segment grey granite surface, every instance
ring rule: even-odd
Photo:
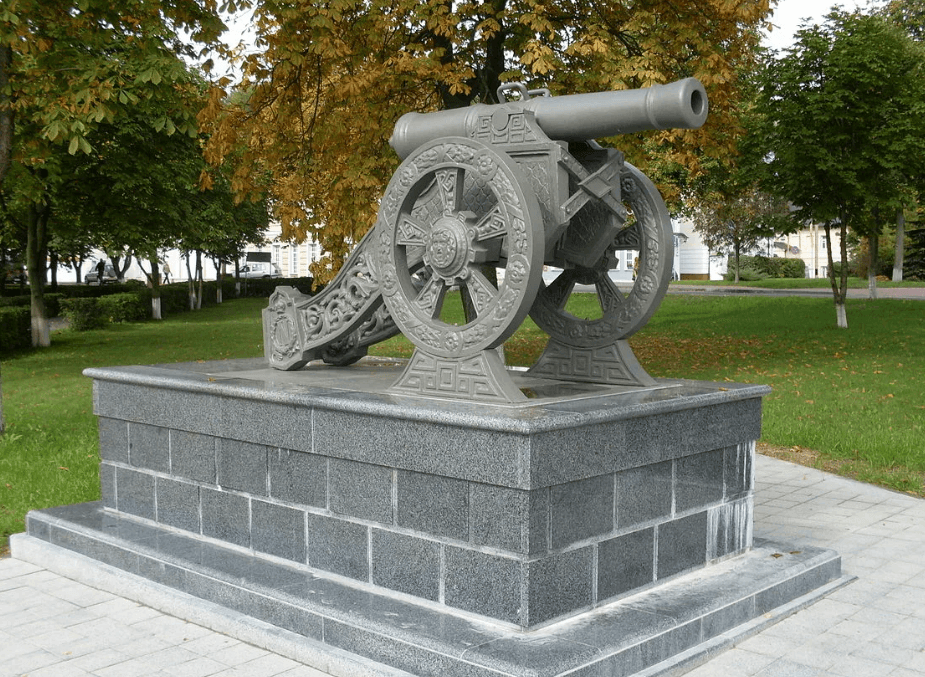
[[[422,676],[459,677],[533,677],[629,675],[702,645],[709,652],[733,627],[756,628],[777,618],[781,608],[792,610],[847,581],[840,574],[840,558],[830,551],[760,542],[746,555],[721,562],[708,570],[676,578],[664,584],[565,621],[532,631],[521,631],[509,624],[485,621],[465,613],[452,612],[335,577],[318,576],[236,548],[221,546],[105,511],[98,502],[31,512],[27,519],[30,537],[110,566],[130,577],[135,576],[223,606],[341,650]],[[467,553],[451,553],[455,575],[468,576]],[[557,596],[582,593],[565,585],[561,591],[550,591],[549,605],[555,606]],[[474,609],[493,600],[469,595],[467,601]]]

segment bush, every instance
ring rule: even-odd
[[[14,350],[28,348],[31,344],[31,314],[29,306],[14,306],[0,307],[0,353],[6,353]]]
[[[739,274],[739,281],[757,281],[766,279],[770,276],[751,267],[740,267]],[[734,264],[727,271],[724,275],[724,281],[734,281],[736,278]]]
[[[96,300],[103,316],[113,323],[141,321],[147,319],[150,315],[150,300],[147,305],[143,296],[136,293],[121,293],[104,296]]]
[[[58,317],[61,313],[61,309],[60,302],[67,297],[61,293],[44,293],[44,300],[46,308],[46,313],[49,318]]]
[[[291,286],[306,294],[312,294],[313,277],[301,277],[299,278],[241,279],[240,283],[241,297],[258,297],[269,298],[275,290],[277,286]]]
[[[31,297],[28,295],[18,295],[16,296],[0,297],[0,307],[15,307],[30,306],[31,302]]]
[[[108,323],[108,318],[104,313],[98,298],[74,298],[61,300],[62,314],[69,320],[70,328],[76,331],[83,331],[102,328]]]
[[[740,267],[744,272],[747,268],[755,273],[763,274],[763,277],[750,277],[749,280],[754,280],[772,278],[804,278],[806,274],[805,262],[799,259],[759,256],[740,256]],[[734,257],[730,256],[728,260],[729,270],[733,271],[733,277],[729,279],[734,279]],[[745,279],[740,274],[740,279]]]
[[[62,293],[45,293],[44,297],[46,308],[48,318],[60,316],[60,302],[64,296]],[[8,297],[0,297],[0,307],[27,307],[31,306],[31,295],[19,295]]]

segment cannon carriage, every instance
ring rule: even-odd
[[[375,226],[358,245],[335,280],[316,296],[308,297],[289,287],[278,287],[264,313],[265,352],[272,367],[295,370],[314,359],[345,366],[365,355],[367,347],[401,331],[415,346],[415,353],[393,387],[396,391],[484,401],[514,402],[527,398],[506,371],[499,348],[529,314],[550,337],[546,350],[529,372],[537,377],[625,385],[646,385],[654,383],[637,362],[625,340],[647,322],[667,291],[673,257],[673,234],[667,210],[655,186],[617,150],[602,148],[592,139],[648,129],[697,128],[707,119],[707,97],[700,82],[690,78],[664,86],[636,90],[551,97],[546,90],[528,91],[522,84],[504,85],[498,92],[501,103],[428,113],[408,113],[397,122],[390,143],[402,160],[384,193]],[[568,313],[567,301],[576,285],[590,285],[600,302],[601,316],[586,320]],[[630,290],[623,292],[608,275],[621,251],[638,251],[638,270]],[[442,321],[441,309],[449,291],[458,289],[469,311],[462,327]],[[548,286],[542,276],[544,265],[563,269]]]

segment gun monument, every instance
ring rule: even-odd
[[[390,143],[402,160],[381,200],[377,222],[353,252],[336,278],[319,294],[309,297],[290,287],[278,287],[263,314],[265,353],[272,367],[292,371],[317,358],[334,365],[348,365],[364,356],[369,346],[402,331],[416,349],[393,391],[493,402],[517,402],[527,398],[510,378],[498,349],[529,314],[551,339],[529,374],[550,379],[626,385],[653,385],[625,340],[645,324],[660,304],[671,276],[674,237],[666,208],[656,186],[615,149],[602,148],[594,139],[650,129],[699,128],[708,117],[708,100],[700,81],[690,78],[644,89],[551,97],[547,90],[528,90],[520,83],[501,86],[498,103],[427,113],[407,113],[396,123]],[[602,316],[585,320],[569,313],[565,306],[575,285],[592,285],[600,303]],[[625,250],[638,251],[638,274],[626,294],[608,276]],[[445,297],[457,288],[473,312],[462,326],[439,319]],[[564,271],[547,286],[542,279],[544,264]]]

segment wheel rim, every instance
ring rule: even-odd
[[[533,193],[522,190],[527,183],[516,163],[477,140],[450,137],[423,146],[400,165],[386,191],[379,212],[380,261],[383,298],[397,326],[419,348],[441,357],[462,357],[495,347],[509,337],[525,318],[542,279],[543,231],[539,205]],[[439,316],[447,292],[457,286],[475,310],[475,318],[461,326],[445,323]],[[482,272],[485,265],[504,269],[503,282],[496,284]]]
[[[594,268],[567,268],[548,286],[542,283],[530,313],[535,322],[552,337],[566,345],[583,348],[599,348],[628,337],[643,327],[657,309],[666,292],[670,279],[674,248],[671,221],[661,196],[652,182],[635,167],[627,163],[621,178],[622,197],[635,219],[634,224],[622,232]],[[624,294],[609,276],[614,251],[639,249],[639,269],[630,292]],[[593,285],[601,307],[601,317],[592,319],[579,318],[564,309],[576,284]]]

